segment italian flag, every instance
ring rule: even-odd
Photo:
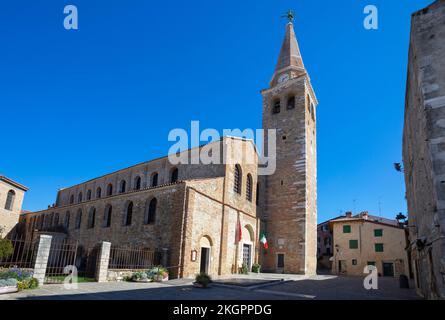
[[[264,232],[263,234],[262,232],[260,239],[260,241],[263,245],[265,249],[268,249],[268,244],[267,239]]]

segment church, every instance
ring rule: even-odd
[[[225,150],[218,164],[171,164],[168,156],[135,165],[58,191],[55,204],[47,209],[22,215],[20,222],[27,238],[32,239],[45,232],[58,232],[88,248],[102,241],[107,241],[113,244],[138,246],[168,252],[168,266],[178,266],[178,277],[192,277],[201,271],[213,275],[225,275],[237,272],[244,263],[250,270],[254,263],[260,263],[262,272],[290,273],[312,275],[316,273],[317,175],[316,148],[316,114],[317,100],[302,58],[291,18],[289,19],[277,64],[268,87],[261,91],[263,98],[263,129],[276,129],[276,171],[271,175],[259,175],[259,156],[253,141],[241,138],[226,137],[197,149],[217,147]],[[268,249],[259,241],[263,233],[267,239]],[[189,157],[195,148],[183,152]]]

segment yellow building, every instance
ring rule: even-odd
[[[370,216],[366,213],[353,217],[349,212],[344,218],[333,220],[330,223],[333,234],[333,243],[332,272],[336,274],[351,275],[364,275],[364,270],[367,265],[373,265],[377,267],[379,275],[386,276],[397,277],[402,274],[409,276],[409,269],[408,258],[406,249],[407,245],[405,231],[395,220],[381,219],[376,219]]]

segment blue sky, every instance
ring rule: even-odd
[[[262,103],[259,91],[267,86],[273,72],[284,33],[286,21],[280,17],[289,7],[296,11],[295,28],[305,64],[320,102],[318,109],[318,212],[320,222],[347,210],[365,211],[390,217],[406,210],[403,176],[394,170],[392,164],[401,161],[401,153],[404,101],[411,13],[433,1],[372,0],[310,1],[233,0],[218,1],[199,0],[187,1],[67,1],[55,0],[27,1],[15,0],[3,4],[0,13],[0,103],[2,132],[8,132],[3,138],[0,159],[0,172],[30,187],[23,209],[39,210],[54,202],[57,190],[130,165],[165,155],[172,144],[166,139],[171,128],[190,128],[190,120],[198,120],[205,128],[260,128]],[[79,9],[79,30],[69,32],[63,28],[63,7],[74,3]],[[363,8],[370,3],[379,8],[379,31],[368,31],[363,28]]]

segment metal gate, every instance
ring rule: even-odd
[[[70,271],[64,270],[68,266],[74,266],[76,261],[76,256],[77,252],[78,242],[73,240],[64,239],[60,240],[54,239],[52,240],[50,249],[45,277],[45,283],[63,283],[66,277],[69,276]]]

